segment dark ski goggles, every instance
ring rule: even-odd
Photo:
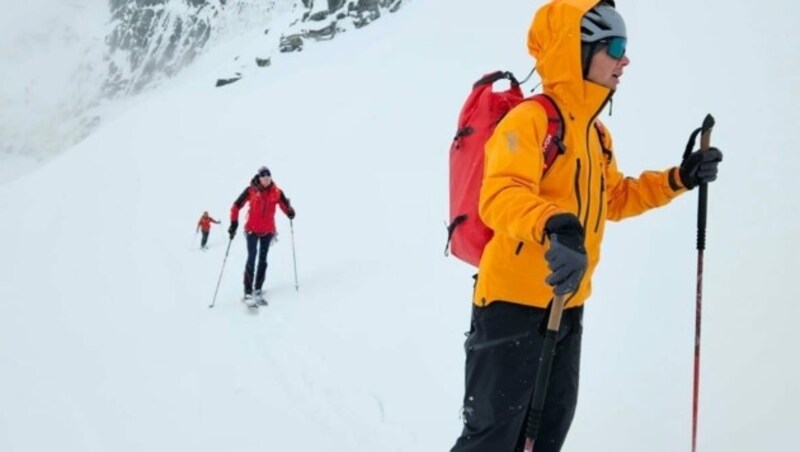
[[[601,42],[606,45],[606,53],[612,58],[616,60],[620,60],[624,56],[626,51],[627,39],[623,37],[614,37],[601,41]]]

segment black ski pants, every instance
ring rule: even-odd
[[[209,237],[209,231],[207,231],[203,230],[202,232],[201,230],[202,237],[201,244],[201,248],[205,248]]]
[[[251,233],[246,234],[248,254],[244,275],[244,290],[245,294],[251,294],[254,290],[261,290],[264,282],[267,268],[267,255],[269,247],[274,234],[258,235]],[[255,287],[253,283],[254,270],[255,272]],[[256,255],[258,258],[258,265],[256,270]]]
[[[463,415],[465,427],[450,452],[522,452],[525,439],[525,426],[546,329],[549,310],[504,302],[494,302],[485,307],[473,306],[470,332],[465,343],[466,359],[466,376]],[[535,452],[560,452],[572,421],[577,404],[583,307],[564,310],[558,337],[552,370],[546,395],[540,432],[535,444]]]

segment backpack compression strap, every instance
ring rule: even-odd
[[[544,109],[548,118],[548,126],[546,135],[542,144],[542,148],[544,157],[544,165],[543,174],[545,174],[555,160],[558,154],[563,154],[566,149],[563,143],[564,129],[564,123],[563,118],[558,108],[553,100],[548,96],[544,94],[538,94],[530,98],[540,104]]]

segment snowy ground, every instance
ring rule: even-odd
[[[525,34],[536,3],[517,0],[490,9],[477,0],[411,1],[401,12],[366,29],[308,49],[263,73],[217,90],[210,85],[231,54],[224,44],[157,91],[143,95],[79,145],[35,171],[0,187],[0,451],[304,451],[322,449],[339,452],[448,450],[460,430],[463,342],[470,306],[471,268],[442,256],[447,210],[447,152],[461,104],[475,78],[496,67],[528,74]],[[704,451],[796,450],[800,445],[793,434],[800,368],[794,357],[794,324],[800,313],[791,284],[800,218],[797,211],[800,132],[790,121],[797,116],[800,57],[794,43],[800,10],[796,2],[670,2],[619,2],[629,24],[631,60],[607,122],[613,133],[622,171],[632,174],[677,163],[690,130],[710,111],[718,120],[712,141],[726,153],[720,180],[711,187],[703,331],[703,370],[699,448]],[[586,312],[580,405],[565,451],[673,451],[689,449],[694,321],[695,194],[644,217],[608,226],[603,259]],[[239,302],[245,247],[241,234],[232,243],[216,308],[208,309],[228,243],[222,227],[214,226],[208,252],[198,252],[193,229],[203,209],[226,223],[231,203],[261,164],[267,164],[297,209],[294,232],[300,290],[295,292],[290,224],[278,213],[279,242],[271,249],[267,283],[270,306],[252,315]]]

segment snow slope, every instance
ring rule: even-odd
[[[0,451],[122,451],[419,451],[448,450],[460,430],[463,355],[462,344],[470,310],[471,268],[442,256],[447,212],[447,151],[460,105],[474,79],[498,67],[525,75],[532,64],[525,51],[526,30],[537,3],[515,0],[491,8],[476,0],[411,1],[399,13],[364,30],[306,50],[264,73],[215,90],[210,82],[231,55],[223,45],[161,88],[137,99],[130,109],[102,125],[94,135],[39,169],[0,188]],[[613,132],[622,171],[632,174],[677,163],[689,132],[711,111],[718,121],[712,141],[726,153],[721,178],[711,188],[705,282],[700,449],[706,451],[793,450],[800,446],[793,433],[800,367],[793,358],[794,324],[800,312],[791,288],[792,260],[798,253],[797,175],[800,134],[790,121],[798,114],[797,4],[677,0],[671,3],[619,2],[631,31],[630,58],[608,125]],[[689,448],[694,321],[694,193],[655,213],[608,227],[603,257],[585,319],[581,403],[564,451],[675,451]],[[252,316],[239,302],[245,247],[241,234],[232,242],[216,307],[208,310],[228,244],[222,227],[213,228],[209,252],[196,251],[194,225],[203,209],[226,222],[229,206],[261,164],[267,164],[297,209],[294,232],[300,290],[295,292],[289,222],[278,214],[279,242],[271,249],[267,285],[271,305]]]
[[[3,75],[3,82],[0,86],[0,157],[4,161],[0,168],[0,183],[6,182],[18,174],[32,170],[56,151],[81,140],[93,121],[87,111],[95,102],[103,82],[104,71],[102,65],[104,27],[108,20],[106,3],[98,0],[71,0],[65,1],[31,0],[24,2],[3,2],[0,6],[0,69]]]

